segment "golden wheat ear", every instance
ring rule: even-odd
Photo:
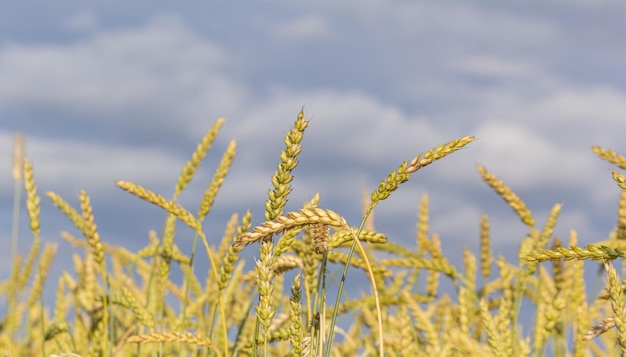
[[[284,206],[286,205],[288,196],[292,190],[291,183],[294,177],[291,172],[296,168],[298,161],[298,156],[302,149],[301,144],[305,130],[308,126],[309,120],[305,117],[302,109],[299,113],[290,131],[285,137],[286,149],[280,152],[280,160],[277,170],[272,177],[273,189],[268,192],[269,197],[265,202],[265,218],[268,222],[284,214]]]
[[[569,248],[559,247],[554,250],[542,250],[523,256],[523,259],[530,262],[539,262],[559,260],[585,260],[590,259],[598,261],[605,261],[614,260],[620,258],[626,258],[626,252],[621,250],[614,249],[603,245],[588,244],[583,248],[576,246],[572,246]]]
[[[191,181],[202,161],[211,147],[224,122],[224,118],[220,118],[208,132],[204,136],[194,152],[191,159],[186,163],[179,176],[174,192],[174,201],[176,201],[181,192],[184,190]]]
[[[624,190],[626,190],[626,178],[621,174],[615,171],[612,171],[612,176],[617,185]]]
[[[626,355],[626,313],[624,297],[621,280],[612,264],[608,261],[604,261],[604,265],[607,275],[611,308],[614,315],[613,318],[617,332],[617,341],[620,348],[620,352],[622,356]]]
[[[592,151],[596,154],[602,159],[606,161],[616,165],[622,169],[626,169],[626,157],[610,149],[605,149],[599,146],[592,146]]]
[[[482,166],[478,166],[477,169],[485,182],[496,191],[515,212],[522,221],[525,224],[532,229],[534,229],[535,221],[530,210],[526,206],[519,196],[516,195],[512,190],[493,174],[489,172]]]
[[[175,216],[192,229],[199,230],[200,228],[195,217],[181,205],[171,200],[169,200],[160,195],[134,183],[120,180],[115,182],[116,185],[122,189],[134,195],[159,207],[165,210],[169,213]]]
[[[280,216],[272,221],[265,221],[262,225],[254,227],[252,231],[241,234],[234,244],[235,247],[245,246],[256,242],[263,241],[275,234],[283,232],[288,229],[309,225],[322,224],[345,229],[351,230],[344,218],[335,212],[327,209],[316,208],[314,209],[302,209],[298,212],[290,212],[285,216]]]
[[[156,333],[132,336],[127,339],[126,342],[131,343],[151,343],[174,342],[189,344],[208,347],[212,349],[212,351],[221,355],[215,347],[210,339],[206,337],[190,333],[191,332],[164,332],[160,333]]]
[[[464,147],[477,139],[473,136],[465,136],[428,150],[425,154],[420,153],[413,158],[410,162],[406,161],[401,164],[396,171],[391,172],[379,185],[377,190],[374,191],[371,196],[371,202],[365,215],[367,217],[378,203],[385,199],[403,183],[408,181],[412,173],[417,171],[422,168],[431,164],[435,161],[440,159]]]

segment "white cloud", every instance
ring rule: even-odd
[[[175,106],[184,107],[187,97],[193,104],[199,96],[219,109],[221,102],[206,95],[219,93],[221,98],[230,95],[238,96],[237,86],[220,75],[216,68],[225,64],[229,55],[209,41],[194,34],[176,17],[159,17],[140,28],[101,32],[83,40],[68,44],[30,45],[6,45],[0,52],[0,102],[5,105],[33,105],[57,107],[85,113],[118,113],[140,107],[166,109]],[[118,116],[111,115],[110,120],[120,120]]]
[[[590,149],[593,144],[611,148],[619,152],[626,152],[626,146],[618,133],[626,131],[626,106],[624,102],[626,92],[607,86],[574,86],[562,81],[555,81],[550,85],[551,89],[539,89],[533,94],[531,85],[519,90],[509,86],[477,95],[474,110],[470,112],[471,117],[480,122],[483,129],[489,125],[498,123],[502,126],[515,126],[516,134],[505,128],[503,134],[511,136],[511,144],[524,142],[526,148],[536,147],[549,155],[557,155],[563,160],[574,160],[578,162],[563,163],[566,167],[579,166],[578,171],[588,169],[589,159],[597,161]]]
[[[328,20],[319,16],[309,16],[287,21],[278,25],[273,28],[273,33],[276,38],[280,40],[297,41],[327,41],[332,39],[333,35],[336,35],[336,31]]]
[[[499,48],[505,47],[518,48],[541,46],[551,43],[557,34],[557,28],[550,17],[509,11],[506,7],[482,6],[457,2],[453,3],[419,2],[400,2],[391,6],[386,2],[377,2],[364,6],[353,6],[345,11],[355,12],[361,21],[380,34],[390,31],[403,39],[410,38],[422,40],[438,39],[427,44],[436,48],[461,49],[468,49],[470,45],[478,46],[474,49],[484,48],[489,45]]]
[[[488,170],[505,172],[507,176],[506,183],[522,188],[539,187],[547,185],[561,185],[574,186],[580,184],[584,177],[579,174],[583,172],[589,172],[593,166],[593,159],[592,155],[586,155],[578,149],[574,149],[562,146],[558,141],[544,137],[543,133],[535,131],[518,123],[490,121],[482,124],[477,133],[480,141],[475,147],[481,151],[477,155],[480,163],[485,165]]]
[[[475,75],[485,76],[500,81],[512,78],[527,76],[535,76],[542,72],[528,61],[530,60],[522,60],[515,58],[505,58],[496,56],[480,55],[470,55],[461,59],[457,58],[451,60],[451,67],[455,68],[460,72]]]
[[[35,178],[38,185],[46,190],[75,191],[79,188],[88,188],[95,193],[100,190],[112,187],[115,180],[126,180],[151,186],[158,186],[167,184],[172,186],[184,162],[166,152],[160,150],[95,143],[78,139],[73,140],[26,136],[25,141],[27,155],[35,170]],[[13,134],[0,132],[0,140],[9,144],[13,142]],[[0,148],[4,157],[10,157],[11,148],[3,144]],[[10,177],[10,167],[1,167],[2,177]]]
[[[311,120],[310,128],[307,130],[306,143],[319,154],[329,157],[351,159],[358,162],[379,162],[388,160],[390,156],[408,159],[422,148],[426,148],[441,141],[445,134],[431,125],[428,118],[413,117],[402,111],[399,107],[382,102],[378,99],[364,93],[343,91],[328,89],[295,92],[286,88],[276,88],[267,100],[253,107],[243,121],[237,122],[232,130],[241,140],[248,141],[257,139],[259,131],[286,133],[295,119],[301,105],[305,105],[305,113]]]
[[[626,91],[620,91],[616,89],[605,86],[587,86],[583,88],[575,87],[563,88],[554,94],[539,101],[534,109],[539,116],[552,118],[551,124],[575,124],[590,123],[589,128],[604,126],[612,127],[616,129],[624,127],[626,115]]]
[[[189,150],[219,116],[226,116],[226,124],[218,139],[222,143],[232,138],[239,142],[238,158],[224,189],[239,203],[266,194],[270,173],[274,170],[284,134],[288,131],[302,104],[312,121],[304,142],[306,176],[298,176],[301,198],[320,189],[338,197],[357,196],[354,181],[372,177],[375,184],[400,163],[419,152],[465,134],[475,134],[480,139],[461,154],[446,158],[446,165],[428,175],[439,184],[467,185],[470,176],[476,178],[475,165],[481,163],[513,187],[531,190],[536,185],[579,187],[594,180],[597,160],[587,149],[594,143],[626,152],[621,139],[626,111],[623,92],[616,87],[580,85],[575,78],[550,70],[549,61],[568,59],[552,47],[567,42],[565,21],[549,14],[538,16],[530,10],[520,14],[503,7],[487,8],[458,4],[368,2],[362,6],[337,5],[331,17],[305,11],[299,16],[278,18],[268,30],[270,40],[280,40],[285,52],[303,43],[331,41],[359,50],[357,55],[322,53],[332,63],[342,61],[343,66],[319,66],[315,61],[294,63],[299,57],[266,56],[277,63],[276,68],[292,69],[297,64],[311,69],[306,73],[330,73],[332,81],[318,82],[312,77],[282,78],[273,89],[257,68],[265,68],[259,59],[232,52],[236,47],[218,47],[210,36],[192,30],[185,17],[159,17],[142,26],[111,30],[100,17],[80,12],[67,19],[67,26],[83,29],[98,26],[101,30],[72,43],[9,45],[0,48],[0,103],[5,107],[41,107],[82,114],[80,120],[102,121],[104,116],[131,137],[147,136],[145,130],[185,133]],[[116,144],[115,148],[82,139],[78,131],[73,141],[33,136],[31,154],[37,169],[53,187],[93,180],[110,184],[115,178],[136,177],[139,182],[167,176],[171,183],[186,158],[176,158],[174,154]],[[347,81],[371,75],[370,68],[381,68],[390,77],[370,90]],[[471,208],[459,207],[450,215],[456,220]],[[245,75],[230,67],[233,59],[240,61]],[[496,85],[482,85],[471,76],[493,80]],[[242,83],[242,79],[261,78],[260,83]],[[157,138],[141,137],[156,147]],[[341,30],[358,36],[335,36]],[[230,37],[244,34],[231,29]],[[260,35],[249,40],[268,40]],[[361,69],[353,73],[350,64]],[[257,30],[243,25],[246,31]]]
[[[98,21],[97,17],[94,13],[90,11],[84,10],[75,13],[65,20],[64,25],[67,29],[74,31],[83,31],[95,29],[98,25]]]

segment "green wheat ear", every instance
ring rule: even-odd
[[[612,176],[617,185],[624,190],[626,190],[626,178],[621,174],[615,171],[612,171]]]
[[[482,166],[478,166],[477,169],[484,181],[498,193],[516,213],[523,223],[527,225],[532,230],[534,230],[535,224],[535,220],[532,214],[520,197],[515,194],[512,190],[493,174],[489,172]]]
[[[203,137],[201,141],[197,146],[191,158],[185,165],[178,179],[174,192],[174,201],[176,201],[181,192],[184,190],[191,181],[202,161],[211,147],[224,122],[224,118],[220,118],[208,132]]]
[[[299,113],[290,131],[285,137],[286,149],[280,152],[280,160],[277,170],[272,177],[273,189],[268,192],[268,198],[265,203],[265,217],[266,221],[271,221],[282,215],[287,201],[287,197],[292,190],[291,183],[293,179],[292,171],[294,170],[298,163],[297,157],[300,153],[302,149],[301,144],[305,130],[308,126],[309,120],[305,117],[302,109]]]
[[[592,146],[592,151],[596,154],[602,159],[615,165],[622,169],[626,169],[626,157],[610,149],[605,149],[599,146]],[[617,185],[624,190],[626,190],[626,178],[621,174],[615,171],[612,171],[612,176]]]
[[[620,353],[622,356],[626,355],[626,314],[623,290],[621,280],[612,264],[608,261],[604,261],[604,264],[608,279],[610,302],[612,311],[614,315],[613,317],[617,331],[617,339],[620,349]]]
[[[464,136],[457,139],[429,150],[425,154],[420,153],[411,160],[410,162],[406,161],[401,164],[396,171],[391,172],[379,185],[377,190],[374,191],[371,196],[371,202],[366,213],[366,217],[379,202],[385,199],[403,183],[408,181],[412,173],[464,147],[477,139],[473,136]]]
[[[622,169],[626,169],[626,159],[623,155],[619,154],[614,151],[609,149],[605,149],[599,146],[592,146],[592,151],[600,157],[600,158],[616,165]]]

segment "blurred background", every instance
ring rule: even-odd
[[[227,119],[213,148],[181,201],[194,213],[229,140],[237,140],[237,156],[204,229],[216,245],[231,214],[251,209],[254,225],[263,221],[264,204],[283,140],[302,106],[310,119],[287,210],[296,210],[319,191],[322,206],[340,212],[353,225],[360,223],[363,191],[371,192],[388,173],[419,152],[464,135],[476,135],[479,141],[419,172],[375,210],[375,226],[391,240],[414,248],[417,208],[423,194],[429,193],[432,232],[439,232],[445,254],[459,265],[464,245],[477,252],[480,215],[489,215],[494,253],[515,262],[518,245],[528,230],[508,207],[481,179],[475,168],[481,164],[505,182],[528,204],[540,228],[555,202],[564,204],[555,234],[566,243],[571,229],[578,231],[580,245],[606,239],[615,224],[619,189],[611,178],[611,165],[598,159],[589,149],[595,144],[626,154],[626,42],[626,6],[619,2],[501,2],[321,1],[310,3],[278,1],[240,3],[147,1],[92,3],[62,1],[4,2],[0,14],[0,167],[0,240],[0,279],[9,276],[13,191],[11,155],[16,132],[23,133],[40,195],[53,190],[78,208],[78,193],[83,188],[90,195],[103,241],[136,250],[148,244],[148,229],[160,229],[165,213],[114,186],[115,179],[133,181],[170,198],[181,170],[202,137],[220,116]],[[53,273],[72,268],[69,257],[78,250],[59,238],[61,230],[78,233],[46,197],[42,197],[42,240],[61,244]],[[24,210],[20,221],[19,248],[25,254],[32,240]],[[189,252],[194,233],[182,228],[176,239],[183,252]],[[196,272],[206,268],[206,259],[199,259]],[[586,263],[595,272],[597,263]]]

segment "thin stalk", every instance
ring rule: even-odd
[[[377,320],[379,329],[378,333],[379,345],[379,355],[384,357],[384,347],[382,315],[379,296],[370,262],[364,249],[358,238],[368,217],[373,209],[373,206],[370,206],[367,211],[356,233],[353,233],[353,243],[348,254],[338,291],[337,297],[333,311],[329,332],[329,336],[325,354],[325,356],[330,356],[334,335],[334,331],[340,303],[351,259],[356,248],[358,246],[368,270],[368,275],[372,286],[377,312]]]
[[[313,355],[318,355],[319,349],[320,351],[324,343],[323,337],[325,330],[325,308],[326,300],[325,302],[326,290],[326,279],[328,252],[324,251],[320,266],[320,274],[318,277],[318,289],[316,298],[313,307],[314,315],[319,308],[322,312],[318,314],[319,318],[319,323],[317,331],[318,332],[315,336],[315,341],[311,350]]]
[[[43,286],[43,280],[42,280],[40,289],[39,294],[39,298],[41,306],[40,311],[40,315],[39,313],[42,341],[41,349],[42,355],[42,357],[46,357],[45,342],[45,337],[44,314],[44,309]],[[42,276],[41,271],[41,266],[42,265],[38,264],[39,276],[40,277]],[[39,251],[37,255],[39,256]]]
[[[11,262],[16,257],[17,253],[17,244],[19,229],[20,206],[21,198],[22,183],[21,179],[14,179],[14,194],[13,211],[12,234],[11,257]]]

